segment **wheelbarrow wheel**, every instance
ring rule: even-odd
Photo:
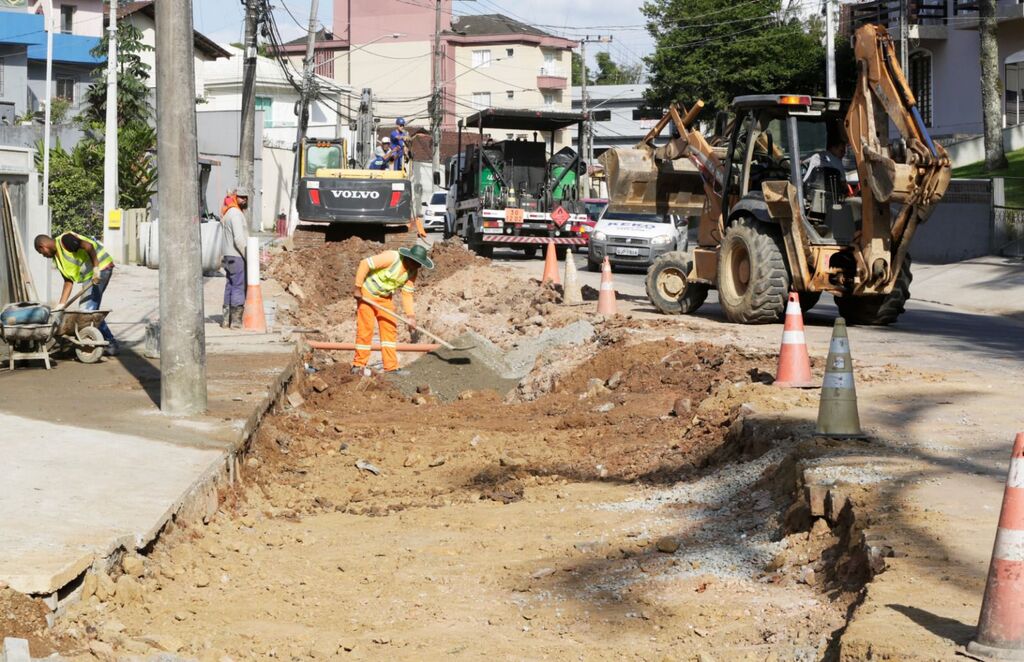
[[[84,348],[76,347],[75,352],[77,359],[84,364],[90,364],[98,362],[103,355],[104,348],[101,344],[90,348]],[[79,329],[79,335],[82,340],[100,343],[104,341],[103,336],[99,329],[93,326],[90,326]]]

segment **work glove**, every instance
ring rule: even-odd
[[[92,284],[97,286],[100,282],[101,278],[101,272],[97,269],[94,268],[92,274]]]

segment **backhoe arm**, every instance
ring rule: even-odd
[[[896,59],[892,41],[885,27],[868,24],[856,30],[854,50],[858,68],[857,86],[845,122],[848,139],[856,158],[863,196],[863,218],[857,258],[861,267],[856,290],[889,291],[901,268],[917,225],[925,221],[948,187],[951,174],[950,162],[946,151],[930,137],[919,112],[916,100]],[[897,128],[902,140],[893,143],[889,140],[889,120]],[[903,205],[893,222],[890,202]]]

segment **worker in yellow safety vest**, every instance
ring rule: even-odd
[[[416,321],[413,297],[415,290],[415,283],[420,267],[432,269],[434,265],[423,245],[411,247],[385,251],[361,261],[356,273],[354,295],[358,302],[357,313],[356,347],[351,372],[358,375],[366,368],[371,352],[375,321],[379,330],[383,367],[386,372],[398,371],[397,348],[397,328],[396,319],[386,311],[395,311],[392,295],[401,290],[404,314],[414,326]],[[374,307],[371,302],[380,308]]]
[[[73,232],[65,232],[54,238],[44,234],[38,235],[34,241],[34,249],[44,257],[52,259],[55,267],[64,279],[64,283],[58,306],[62,307],[70,297],[74,284],[91,282],[91,287],[80,304],[82,310],[92,311],[100,309],[103,295],[108,285],[114,269],[114,261],[100,242],[94,238]],[[109,344],[104,350],[107,355],[116,355],[119,351],[119,346],[106,323],[101,321],[99,328],[104,338]]]

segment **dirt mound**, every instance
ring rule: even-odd
[[[4,586],[0,591],[0,641],[5,637],[28,639],[30,652],[33,658],[47,656],[59,650],[67,652],[69,642],[58,637],[47,626],[46,615],[50,610],[39,600],[33,599]]]
[[[276,280],[300,301],[300,316],[305,312],[331,305],[342,299],[351,299],[352,286],[359,261],[384,249],[382,244],[353,237],[341,242],[318,245],[280,253],[271,262],[267,275]]]
[[[434,269],[423,271],[419,278],[419,285],[431,285],[444,280],[462,270],[472,266],[485,266],[491,264],[490,260],[478,256],[466,249],[459,239],[453,239],[447,241],[435,242],[430,249],[429,254],[435,265]]]

